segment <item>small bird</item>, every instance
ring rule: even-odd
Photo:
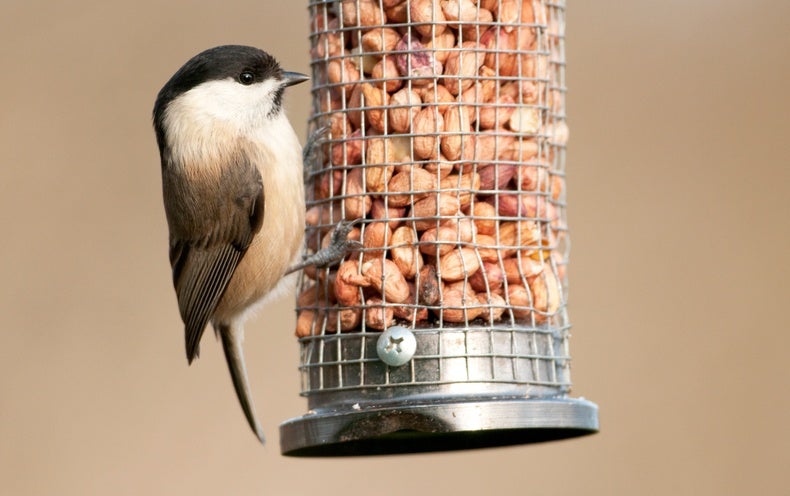
[[[226,45],[205,50],[185,63],[159,91],[153,111],[153,122],[160,154],[164,204],[169,230],[169,255],[180,314],[185,326],[186,353],[189,364],[199,355],[199,344],[207,323],[211,324],[221,340],[236,393],[252,430],[263,444],[264,436],[253,405],[242,350],[244,321],[268,296],[287,288],[285,275],[311,264],[327,265],[340,259],[350,246],[346,236],[351,227],[345,222],[335,230],[332,246],[298,263],[304,235],[304,197],[302,149],[282,107],[284,89],[309,79],[303,74],[284,71],[271,55],[252,46]]]

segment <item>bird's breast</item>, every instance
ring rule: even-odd
[[[298,257],[302,247],[304,232],[304,194],[301,147],[295,134],[286,120],[286,125],[263,131],[248,142],[246,151],[260,171],[264,190],[264,216],[262,226],[239,263],[214,314],[214,320],[226,321],[237,318],[251,307],[260,302],[277,287],[283,288],[283,275]]]

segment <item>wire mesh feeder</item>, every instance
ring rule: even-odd
[[[311,129],[328,128],[307,172],[307,251],[315,251],[328,243],[332,230],[341,219],[358,221],[350,235],[362,244],[337,267],[307,270],[301,279],[296,333],[300,340],[302,392],[308,399],[309,413],[281,424],[281,450],[288,455],[338,455],[430,451],[504,445],[570,437],[597,431],[597,406],[570,396],[566,270],[569,246],[565,202],[565,149],[568,133],[565,118],[564,2],[539,0],[314,0],[309,4],[313,79]]]

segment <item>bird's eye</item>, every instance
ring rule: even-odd
[[[239,76],[239,82],[244,85],[250,85],[254,82],[255,78],[253,73],[249,71],[243,71]]]

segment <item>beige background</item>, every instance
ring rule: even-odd
[[[259,447],[242,418],[217,344],[206,338],[201,359],[189,369],[183,355],[183,337],[169,275],[157,153],[149,115],[157,90],[188,57],[209,46],[231,42],[258,45],[274,53],[288,69],[308,72],[306,2],[244,1],[3,1],[0,7],[0,205],[0,317],[0,493],[11,495],[232,495],[469,494],[659,494],[700,495],[785,493],[788,449],[788,275],[789,116],[790,1],[696,0],[571,1],[568,16],[569,108],[572,138],[569,159],[570,222],[573,236],[571,291],[575,393],[600,404],[602,432],[596,436],[549,444],[447,454],[356,459],[290,459],[279,456],[277,424],[306,410],[299,394],[291,298],[284,298],[248,326],[247,350],[255,393],[270,443]],[[303,137],[309,88],[302,86],[288,93],[289,114]]]

